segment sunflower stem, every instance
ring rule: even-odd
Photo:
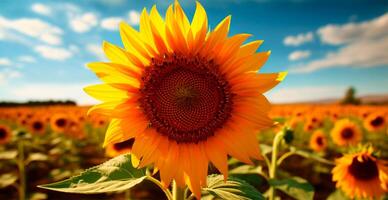
[[[274,139],[272,148],[273,148],[271,161],[271,165],[269,171],[269,178],[271,179],[275,179],[276,177],[277,163],[277,159],[278,149],[282,140],[283,140],[284,136],[286,132],[286,129],[285,129],[278,133],[277,133]],[[269,200],[274,200],[275,198],[275,187],[273,186],[270,187]]]
[[[176,181],[173,181],[173,200],[185,200],[185,189],[181,188],[177,185]]]
[[[158,186],[165,194],[168,200],[173,200],[173,196],[168,188],[164,187],[160,181],[156,179],[151,176],[147,176],[147,180],[151,181],[152,182]]]
[[[25,200],[26,182],[25,172],[24,153],[24,142],[22,138],[18,143],[18,158],[17,162],[19,173],[19,191],[18,189],[19,195],[19,200]]]

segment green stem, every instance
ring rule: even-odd
[[[126,190],[124,196],[125,194],[125,200],[130,200],[131,199],[130,196],[130,190],[128,189]]]
[[[180,188],[176,183],[177,182],[173,181],[173,200],[185,200],[185,192],[184,188]]]
[[[277,163],[277,159],[278,149],[280,144],[283,139],[286,132],[286,130],[284,130],[276,134],[276,135],[274,139],[272,148],[273,148],[271,161],[271,165],[269,171],[269,178],[271,179],[275,179],[276,177]],[[275,196],[275,189],[272,185],[270,188],[269,198],[270,200],[274,200]]]
[[[147,180],[151,181],[152,182],[158,186],[165,194],[168,200],[173,200],[173,197],[171,193],[168,188],[163,187],[163,186],[160,181],[156,179],[151,176],[147,176]]]
[[[25,200],[26,182],[25,171],[24,154],[24,147],[23,140],[20,140],[18,143],[18,162],[19,178],[19,200]]]

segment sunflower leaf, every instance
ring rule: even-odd
[[[5,174],[0,175],[0,188],[4,188],[9,186],[15,183],[18,179],[18,178],[15,174],[9,173]]]
[[[278,189],[298,200],[312,200],[314,196],[314,187],[309,183],[305,180],[299,177],[293,177],[291,178],[279,180],[274,180],[276,179],[269,180],[269,184],[277,189]]]
[[[137,169],[132,166],[130,156],[129,154],[125,154],[114,158],[102,164],[86,170],[79,175],[70,178],[66,180],[54,183],[38,186],[42,188],[62,192],[73,193],[92,194],[110,192],[121,191],[126,190],[138,184],[146,179],[145,169]]]
[[[223,175],[210,175],[207,180],[208,186],[202,189],[202,195],[203,195],[202,199],[208,200],[217,199],[237,199],[246,200],[255,199],[259,200],[264,199],[263,195],[253,187],[253,186],[242,180],[234,177],[229,177],[225,183]]]

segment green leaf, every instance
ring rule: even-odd
[[[242,180],[234,177],[229,177],[225,183],[223,175],[210,175],[207,180],[208,186],[202,189],[202,193],[203,197],[202,199],[210,200],[217,199],[234,199],[249,200],[253,199],[258,200],[264,200],[264,198],[260,192],[256,190],[253,186]]]
[[[0,152],[0,160],[9,160],[14,159],[16,158],[18,153],[17,152],[16,150],[9,150],[11,151],[6,151]]]
[[[146,179],[145,169],[137,169],[132,166],[130,156],[129,154],[125,154],[114,158],[102,164],[95,167],[89,169],[83,172],[79,175],[75,176],[63,181],[40,186],[38,187],[42,188],[57,191],[71,193],[94,194],[100,193],[120,191],[126,190],[138,184]]]
[[[291,178],[279,180],[274,180],[276,179],[269,180],[269,184],[277,189],[281,190],[282,191],[292,197],[298,200],[312,200],[314,196],[314,189],[312,185],[305,180],[299,177],[293,177]]]
[[[9,186],[15,183],[18,178],[17,176],[11,173],[6,173],[8,174],[2,174],[0,177],[0,188],[4,188]]]
[[[26,164],[27,164],[34,161],[46,161],[48,160],[48,156],[44,154],[40,153],[31,153],[28,157],[26,161],[25,160]]]

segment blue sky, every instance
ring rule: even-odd
[[[364,1],[358,0],[328,1],[306,0],[202,0],[201,2],[207,11],[210,26],[215,27],[226,15],[232,15],[231,34],[243,32],[253,34],[250,40],[262,39],[265,41],[259,51],[272,50],[272,55],[261,72],[274,72],[288,70],[289,74],[285,81],[267,95],[272,102],[288,102],[312,100],[342,96],[346,87],[355,86],[360,95],[375,94],[388,94],[388,1],[372,0]],[[116,44],[122,45],[116,23],[123,19],[138,29],[139,12],[145,7],[149,9],[155,3],[162,14],[171,1],[157,0],[134,1],[130,0],[86,0],[82,1],[14,0],[0,0],[0,100],[57,99],[72,99],[84,104],[95,102],[81,91],[84,86],[98,82],[94,74],[85,68],[85,63],[104,59],[101,48],[102,41],[106,40]],[[192,0],[180,1],[188,16],[193,16],[195,4]]]

